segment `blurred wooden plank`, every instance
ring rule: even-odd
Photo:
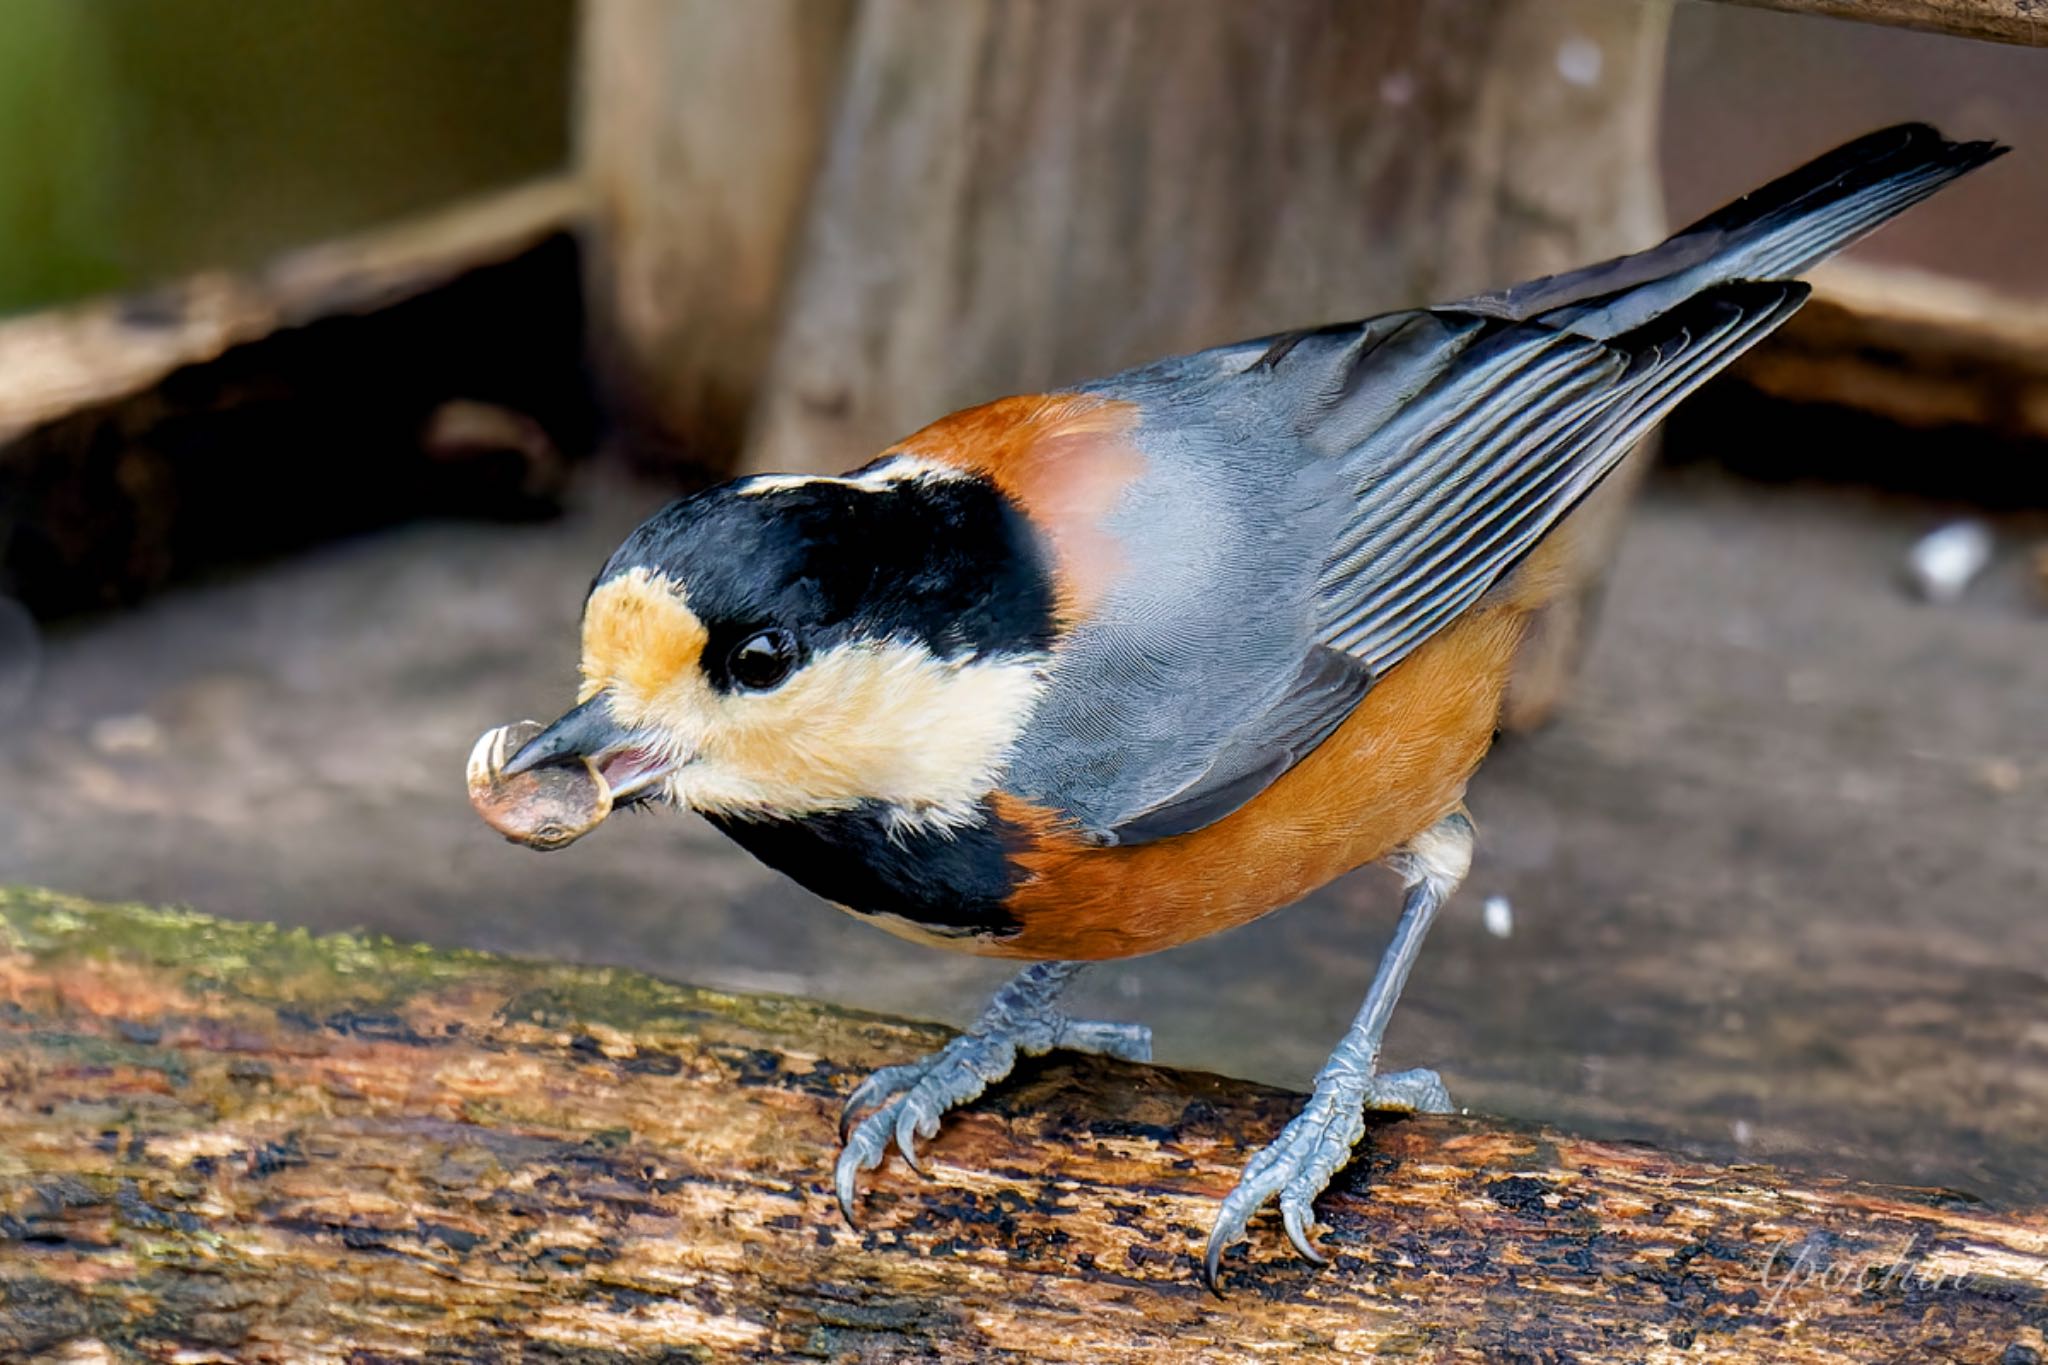
[[[141,295],[118,296],[0,322],[0,445],[39,424],[146,390],[180,367],[214,359],[234,346],[325,317],[375,311],[447,283],[470,270],[507,261],[582,222],[587,200],[580,183],[566,177],[531,183],[461,203],[429,215],[292,252],[253,272],[208,272]]]
[[[797,1000],[694,990],[619,971],[534,964],[0,889],[0,1354],[15,1359],[726,1358],[1114,1361],[1274,1358],[1609,1359],[1830,1362],[1846,1359],[2031,1360],[2048,1303],[2048,1217],[1998,1212],[1943,1194],[1700,1164],[1650,1150],[1470,1118],[1372,1122],[1358,1164],[1321,1203],[1326,1269],[1297,1259],[1271,1216],[1226,1261],[1227,1300],[1217,1302],[1195,1280],[1203,1230],[1248,1153],[1278,1130],[1299,1098],[1211,1076],[1055,1057],[953,1117],[927,1150],[932,1182],[892,1160],[868,1179],[860,1231],[842,1224],[829,1184],[838,1102],[865,1069],[939,1045],[945,1031]]]
[[[2048,45],[2048,6],[2037,0],[1723,0],[1753,7],[1892,25],[1957,36],[2026,45]]]
[[[1731,374],[1773,397],[1850,407],[1914,427],[1963,426],[2017,439],[2048,440],[2048,305],[1966,281],[1907,269],[1835,261],[1813,271],[1814,297],[1788,324],[1734,367]]]
[[[531,515],[551,509],[567,470],[562,458],[591,444],[595,416],[588,386],[577,238],[586,200],[580,184],[562,177],[467,202],[429,216],[294,252],[254,272],[209,274],[158,290],[0,322],[0,589],[42,616],[120,604],[191,572],[423,515]]]
[[[737,456],[749,407],[769,354],[791,251],[826,140],[853,0],[587,0],[582,7],[578,125],[579,155],[597,204],[588,277],[597,354],[615,406],[641,456],[727,468]]]

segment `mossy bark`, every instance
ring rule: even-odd
[[[1225,1301],[1200,1289],[1194,1270],[1209,1216],[1248,1152],[1286,1121],[1295,1097],[1209,1076],[1064,1058],[1033,1069],[952,1120],[930,1149],[930,1184],[893,1161],[869,1180],[860,1232],[842,1225],[828,1188],[838,1100],[864,1069],[936,1046],[943,1030],[792,1000],[687,989],[622,971],[537,964],[20,892],[0,892],[0,1356],[75,1360],[658,1359],[1227,1359],[1267,1351],[1460,1359],[2033,1360],[2048,1316],[2048,1216],[2003,1215],[1940,1192],[1877,1189],[1747,1167],[1715,1169],[1652,1151],[1467,1118],[1375,1122],[1354,1166],[1322,1204],[1329,1268],[1302,1263],[1266,1219],[1227,1261]]]

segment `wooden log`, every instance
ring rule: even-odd
[[[2026,45],[2048,45],[2048,10],[2036,0],[1728,0],[1753,7],[1892,25],[1951,35]]]
[[[1876,1188],[1752,1167],[1714,1168],[1649,1150],[1480,1119],[1375,1120],[1356,1163],[1321,1204],[1327,1269],[1297,1260],[1268,1216],[1227,1260],[1227,1300],[1197,1287],[1196,1260],[1212,1209],[1251,1149],[1277,1132],[1298,1099],[1212,1076],[1065,1058],[1034,1066],[951,1120],[929,1149],[930,1183],[893,1160],[868,1180],[860,1231],[842,1225],[828,1186],[838,1102],[865,1069],[939,1045],[944,1031],[796,1000],[692,990],[620,971],[552,966],[14,891],[0,893],[0,1357],[57,1360],[677,1359],[1224,1360],[1308,1353],[1341,1358],[1831,1362],[1852,1359],[2033,1362],[2048,1345],[2048,1214],[1998,1212],[1947,1192]]]
[[[597,205],[588,274],[595,347],[615,406],[642,457],[728,469],[737,456],[746,416],[768,355],[793,242],[828,132],[851,0],[590,0],[582,6],[578,119],[579,156]]]

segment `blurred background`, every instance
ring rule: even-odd
[[[287,7],[220,0],[15,0],[0,11],[0,726],[0,882],[652,971],[964,1022],[1007,969],[906,945],[827,909],[682,815],[624,820],[545,858],[498,841],[466,807],[462,761],[479,732],[568,702],[581,595],[616,539],[669,496],[745,468],[840,469],[950,408],[1210,343],[1464,294],[1636,247],[1848,137],[1905,118],[2018,149],[1849,254],[1787,332],[1673,418],[1660,455],[1606,493],[1610,556],[1518,687],[1515,725],[1472,792],[1483,840],[1473,879],[1435,934],[1389,1040],[1396,1064],[1436,1064],[1472,1108],[1689,1149],[2034,1202],[2048,1187],[2048,380],[2048,53],[2022,28],[1982,39],[1726,5],[1625,0],[1272,0],[1259,6],[1086,0],[297,0]],[[1163,1060],[1303,1086],[1356,1007],[1394,918],[1392,879],[1368,871],[1224,939],[1096,973],[1085,1004],[1153,1024]],[[1914,546],[1955,525],[1947,568],[1914,578]]]

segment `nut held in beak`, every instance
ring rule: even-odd
[[[563,848],[602,822],[612,810],[612,792],[600,773],[586,760],[546,764],[507,778],[502,769],[544,726],[527,720],[496,728],[481,736],[468,759],[467,779],[470,801],[484,821],[511,841],[544,851]]]

